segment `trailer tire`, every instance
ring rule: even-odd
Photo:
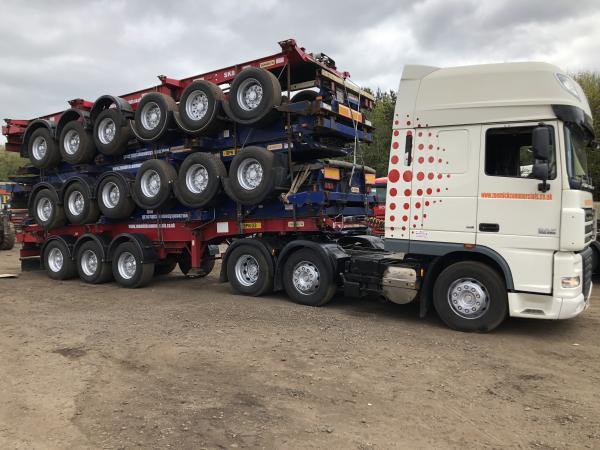
[[[329,302],[336,292],[337,286],[334,281],[331,266],[315,251],[311,249],[301,249],[292,253],[284,263],[283,272],[283,285],[286,292],[291,299],[297,303],[309,306],[321,306]]]
[[[43,256],[44,266],[49,277],[56,280],[64,280],[74,278],[77,274],[77,270],[74,261],[71,259],[69,251],[67,247],[62,240],[54,239],[45,245]]]
[[[273,290],[274,274],[263,252],[257,247],[249,245],[239,245],[228,255],[227,262],[227,277],[234,290],[243,295],[258,296]]]
[[[108,175],[99,183],[97,191],[97,200],[99,209],[104,216],[111,219],[125,219],[131,216],[136,206],[134,201],[131,196],[131,190],[129,184],[122,177],[114,175]]]
[[[59,227],[65,224],[66,220],[64,209],[59,203],[59,198],[57,192],[53,189],[44,188],[40,190],[36,195],[32,204],[31,210],[31,214],[38,225],[47,230]]]
[[[186,157],[186,158],[180,167],[177,179],[173,187],[176,198],[183,204],[191,208],[198,208],[212,204],[221,190],[222,185],[222,181],[226,176],[226,170],[224,164],[219,158],[207,153],[194,153]]]
[[[206,257],[202,259],[201,265],[200,267],[201,271],[195,271],[192,275],[188,275],[191,270],[191,256],[187,250],[184,250],[181,254],[178,259],[178,265],[181,272],[186,276],[193,278],[202,278],[210,274],[215,266],[215,259]]]
[[[233,120],[239,123],[247,125],[263,126],[267,124],[276,116],[274,107],[281,105],[282,99],[280,82],[272,73],[264,69],[253,67],[242,70],[235,78],[231,86],[228,103],[230,114]]]
[[[220,123],[218,117],[221,110],[221,102],[223,99],[223,92],[218,86],[210,82],[203,80],[196,80],[186,88],[181,96],[178,109],[180,118],[186,128],[194,134],[201,133],[206,134],[212,132],[216,126]]]
[[[95,223],[99,216],[99,211],[97,203],[90,196],[89,191],[81,182],[77,181],[70,184],[65,191],[63,198],[63,206],[66,217],[70,223],[78,225],[91,223]]]
[[[144,162],[137,172],[133,188],[133,194],[134,200],[138,206],[144,209],[157,209],[164,205],[171,199],[172,185],[177,178],[177,173],[174,167],[165,161],[155,159]]]
[[[2,240],[0,244],[0,250],[11,250],[15,246],[16,236],[15,227],[13,223],[9,221],[4,227]]]
[[[121,156],[127,149],[128,141],[132,138],[132,131],[129,121],[124,117],[120,111],[115,108],[108,108],[99,113],[94,123],[93,132],[93,140],[99,152],[107,156]]]
[[[438,275],[433,288],[433,302],[438,315],[446,325],[453,329],[468,332],[485,332],[493,330],[503,322],[508,313],[508,301],[505,283],[496,271],[483,263],[471,261],[461,261],[453,264],[446,268]]]
[[[143,96],[139,103],[135,113],[135,130],[138,136],[145,142],[153,142],[161,138],[166,132],[172,120],[172,115],[176,108],[176,104],[172,97],[157,92],[153,92]]]
[[[223,180],[224,188],[229,197],[239,203],[246,205],[253,205],[258,204],[270,196],[274,194],[275,188],[280,181],[276,175],[279,171],[274,170],[276,166],[275,154],[261,147],[247,147],[236,155],[230,165],[228,177]]]
[[[155,263],[154,274],[156,276],[163,276],[168,274],[172,272],[176,267],[178,262],[177,258],[173,256],[169,256],[163,261],[159,261]]]
[[[92,135],[80,121],[71,121],[66,124],[61,131],[59,141],[60,153],[63,160],[70,164],[78,164],[90,162],[95,158],[96,150],[93,140]]]
[[[92,240],[84,242],[79,248],[76,255],[77,271],[80,278],[85,282],[92,284],[99,284],[109,282],[112,278],[112,270],[110,262],[102,262],[103,252],[98,243]]]
[[[60,163],[61,155],[56,142],[52,136],[49,129],[45,127],[40,127],[31,133],[27,143],[27,149],[29,158],[33,166],[39,169],[55,168]]]
[[[145,286],[150,282],[154,274],[156,264],[148,262],[143,262],[143,257],[138,246],[133,243],[134,242],[124,242],[117,246],[112,259],[112,270],[114,278],[119,285],[129,288],[136,288]]]

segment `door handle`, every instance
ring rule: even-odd
[[[499,232],[499,224],[493,223],[480,223],[479,226],[479,231],[486,232]]]

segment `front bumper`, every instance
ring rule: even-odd
[[[567,319],[572,318],[578,315],[589,307],[589,300],[592,290],[591,284],[588,289],[587,296],[582,293],[574,297],[565,298],[548,295],[516,292],[518,293],[508,293],[509,307],[509,313],[511,317],[515,317],[541,319]]]

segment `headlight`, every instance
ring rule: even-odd
[[[558,80],[562,87],[579,100],[581,101],[577,87],[576,83],[569,77],[563,74],[557,73],[556,76]]]
[[[580,277],[578,276],[574,276],[572,277],[561,277],[561,284],[562,288],[575,288],[579,287],[580,283]]]

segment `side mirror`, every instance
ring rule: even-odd
[[[533,130],[532,137],[532,147],[535,160],[541,160],[546,161],[549,159],[551,148],[551,138],[550,134],[551,130],[550,128],[542,125],[537,127]]]
[[[533,165],[531,174],[533,178],[543,181],[538,185],[538,189],[542,192],[546,192],[551,188],[547,182],[549,175],[549,166],[547,162],[537,162]]]

